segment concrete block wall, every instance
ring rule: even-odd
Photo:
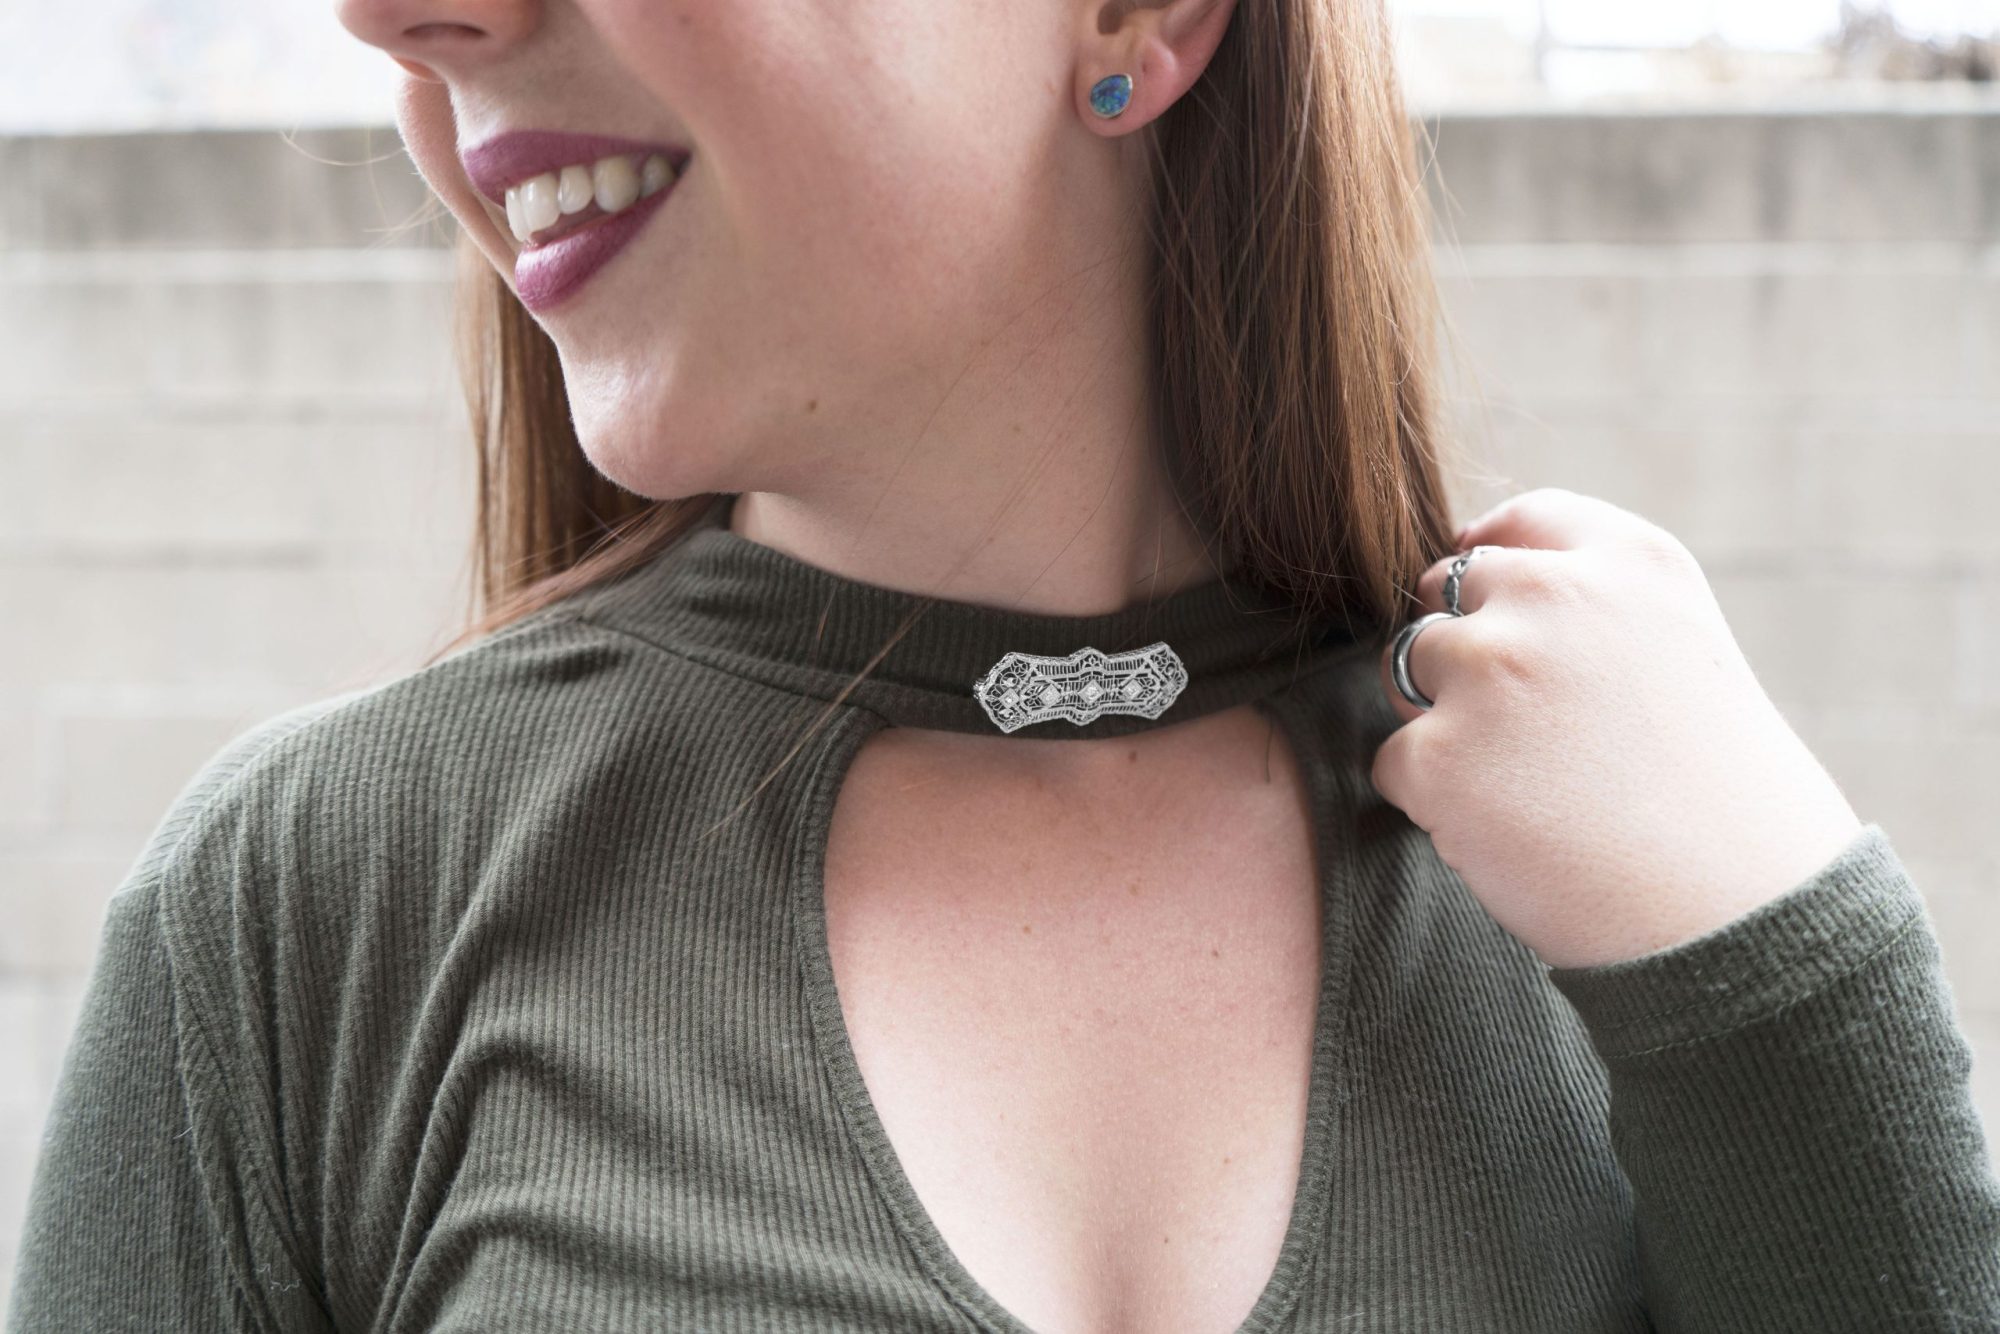
[[[466,599],[470,462],[449,347],[450,260],[443,226],[405,227],[427,200],[390,129],[297,134],[231,132],[0,140],[0,408],[0,769],[0,1309],[4,1307],[34,1153],[111,893],[181,782],[229,736],[281,709],[406,670],[446,637]],[[1977,1098],[2000,1135],[2000,821],[2000,528],[1989,515],[2000,479],[2000,112],[1453,116],[1434,125],[1448,232],[1438,257],[1455,339],[1454,406],[1479,465],[1457,487],[1466,516],[1512,490],[1552,483],[1599,494],[1665,524],[1696,550],[1761,680],[1867,817],[1887,828],[1930,903],[1977,1055]]]
[[[448,343],[450,257],[438,228],[400,229],[426,197],[391,129],[284,137],[274,132],[0,139],[0,361],[0,1257],[0,1310],[5,1308],[35,1151],[99,938],[105,904],[181,784],[227,739],[273,712],[407,670],[446,638],[468,593],[470,464]]]

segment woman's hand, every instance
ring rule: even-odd
[[[1459,549],[1488,544],[1461,576],[1460,617],[1427,625],[1409,654],[1411,678],[1436,707],[1422,712],[1394,691],[1384,653],[1381,684],[1404,722],[1376,752],[1371,778],[1384,797],[1430,834],[1437,852],[1498,921],[1552,967],[1590,966],[1649,954],[1706,933],[1793,889],[1827,865],[1863,828],[1842,792],[1764,693],[1737,645],[1696,560],[1672,534],[1603,500],[1548,487],[1511,497],[1465,527]],[[1425,571],[1417,590],[1425,611],[1441,611],[1449,557]]]

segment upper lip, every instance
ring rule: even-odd
[[[474,187],[496,206],[505,207],[505,190],[528,179],[572,165],[587,164],[608,156],[660,154],[678,171],[690,153],[683,146],[611,136],[543,130],[502,132],[460,152],[461,163]]]

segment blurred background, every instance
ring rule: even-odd
[[[1866,818],[1885,827],[1929,904],[1976,1056],[1974,1082],[1991,1140],[2000,1130],[2000,444],[2000,0],[1657,0],[1401,0],[1396,6],[1406,83],[1435,140],[1441,274],[1455,337],[1454,409],[1479,466],[1458,487],[1463,517],[1516,490],[1552,483],[1605,496],[1666,526],[1695,549],[1760,679]],[[471,456],[450,352],[450,223],[437,220],[392,128],[393,65],[314,8],[229,0],[96,0],[92,5],[0,7],[0,647],[0,1308],[4,1308],[37,1143],[95,950],[106,901],[182,783],[232,735],[288,707],[405,672],[447,639],[468,604]]]

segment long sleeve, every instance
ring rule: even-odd
[[[213,1215],[194,1145],[195,1125],[184,1093],[180,1043],[156,893],[143,885],[112,899],[94,971],[61,1073],[33,1179],[9,1318],[10,1331],[133,1330],[258,1330],[231,1278],[225,1220]]]
[[[230,983],[201,975],[218,952],[208,940],[192,952],[176,948],[175,904],[229,905],[234,864],[211,850],[230,846],[239,834],[219,795],[259,747],[306,715],[296,712],[239,737],[195,777],[176,800],[107,908],[93,969],[58,1078],[33,1177],[7,1324],[10,1334],[80,1331],[313,1331],[332,1327],[283,1216],[277,1148],[248,1107],[259,1095],[252,1081],[236,1077],[234,1047],[197,1021],[197,997],[211,1005]],[[247,1022],[262,1022],[253,997],[242,998]]]
[[[1648,1304],[1660,1331],[2000,1331],[2000,1186],[1969,1086],[1971,1060],[1927,908],[1882,829],[1870,823],[1832,862],[1799,887],[1708,934],[1641,958],[1593,967],[1548,969],[1548,979],[1575,1007],[1609,1073],[1612,1149],[1633,1187],[1639,1260]]]

